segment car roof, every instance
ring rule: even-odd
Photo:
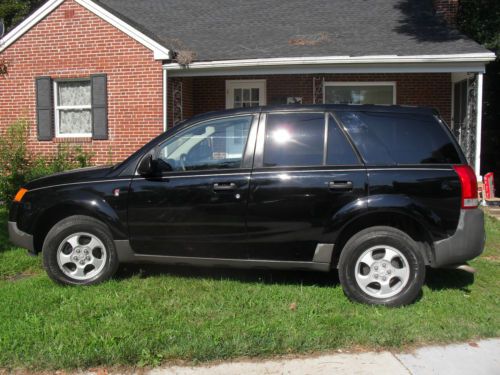
[[[264,112],[314,112],[337,111],[353,111],[376,112],[403,113],[434,115],[438,113],[434,108],[428,107],[423,107],[399,105],[364,105],[342,104],[322,104],[310,105],[293,104],[289,105],[280,105],[262,106],[233,109],[203,113],[190,118],[187,122],[191,123],[193,120],[198,121],[215,117],[228,116],[243,114],[250,114]]]

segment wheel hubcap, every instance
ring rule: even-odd
[[[104,268],[107,258],[107,251],[102,241],[94,235],[89,233],[81,232],[69,236],[61,242],[57,252],[57,260],[59,267],[63,273],[73,279],[83,281],[91,279],[101,273]]]
[[[386,298],[391,297],[397,294],[407,285],[410,275],[410,271],[408,262],[406,258],[400,251],[393,247],[389,246],[375,246],[363,252],[356,262],[355,271],[355,278],[358,285],[364,293],[377,298]]]

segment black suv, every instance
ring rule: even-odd
[[[51,279],[64,284],[94,284],[112,277],[120,263],[154,263],[327,271],[337,267],[344,291],[351,299],[366,303],[396,306],[410,303],[416,299],[424,281],[426,266],[438,267],[462,264],[483,252],[485,238],[483,213],[478,207],[476,177],[447,126],[433,109],[383,106],[322,105],[251,108],[204,114],[191,119],[159,136],[123,162],[112,167],[91,168],[53,175],[30,182],[16,195],[10,214],[9,230],[11,241],[35,254],[42,252],[45,267]]]

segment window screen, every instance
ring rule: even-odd
[[[325,118],[323,113],[294,113],[292,114],[271,114],[267,116],[266,132],[266,136],[264,148],[264,166],[270,167],[277,166],[306,166],[323,165]]]
[[[362,112],[338,112],[339,117],[365,161],[370,164],[453,164],[461,162],[459,155],[450,137],[435,118],[431,115],[404,113]]]

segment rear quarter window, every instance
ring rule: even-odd
[[[350,111],[336,113],[367,164],[388,164],[392,165],[411,164],[460,164],[461,160],[456,148],[450,136],[434,116],[421,114],[401,113],[367,112]]]

